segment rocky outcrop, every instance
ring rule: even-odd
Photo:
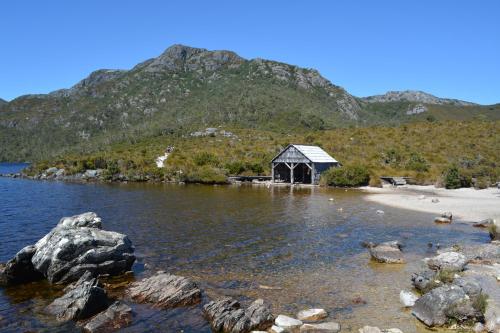
[[[105,290],[99,286],[97,278],[93,278],[91,272],[85,272],[75,284],[70,286],[65,289],[66,293],[52,302],[48,307],[47,311],[56,317],[60,321],[76,320],[76,321],[88,318],[100,312],[108,307],[108,298]]]
[[[434,257],[427,259],[427,263],[430,269],[436,270],[457,271],[463,271],[467,263],[467,259],[463,254],[456,252],[444,252]]]
[[[31,245],[24,248],[17,253],[14,258],[13,258],[6,263],[4,267],[0,267],[0,285],[7,285],[16,284],[39,280],[43,278],[43,275],[34,268],[31,260],[36,250],[36,246]]]
[[[56,227],[34,245],[24,248],[11,260],[7,264],[1,275],[7,283],[14,283],[28,281],[42,277],[46,278],[52,283],[65,283],[78,280],[87,270],[94,276],[102,274],[118,275],[130,270],[135,258],[133,254],[134,249],[131,242],[126,235],[115,232],[102,230],[101,220],[93,211],[75,216],[62,218]]]
[[[103,311],[95,316],[89,321],[84,325],[83,330],[89,333],[105,333],[115,331],[125,327],[129,325],[132,321],[132,309],[127,305],[119,301],[116,301],[104,311]]]
[[[104,274],[116,275],[121,274],[129,270],[135,260],[134,249],[131,242],[126,235],[101,229],[101,219],[94,213],[90,212],[71,217],[63,218],[53,230],[35,244],[36,251],[32,259],[33,266],[47,278],[51,283],[63,283],[76,280],[86,271],[90,271],[93,275]]]
[[[472,283],[466,287],[458,285],[447,285],[435,288],[418,299],[413,307],[412,314],[428,326],[442,326],[446,324],[451,320],[458,322],[464,322],[468,320],[472,320],[481,321],[483,317],[481,310],[475,307],[474,296],[477,292],[476,287],[471,286]],[[474,293],[474,295],[467,294],[468,291]]]
[[[459,106],[476,105],[476,104],[469,102],[453,99],[439,98],[430,94],[420,91],[405,90],[407,91],[390,91],[383,95],[378,95],[362,98],[362,100],[372,103],[375,102],[381,103],[388,102],[396,102],[405,101],[410,102],[441,105],[445,104]]]
[[[142,303],[151,303],[156,307],[166,309],[181,306],[188,306],[198,303],[201,299],[201,291],[194,282],[186,278],[160,271],[154,275],[132,284],[128,291],[129,296],[135,301]]]
[[[239,302],[231,298],[223,298],[223,299],[212,301],[204,306],[204,312],[211,325],[212,329],[216,332],[237,333],[245,333],[254,330],[265,330],[271,326],[274,318],[272,314],[269,306],[265,304],[263,300],[259,299],[253,302],[249,307],[245,309],[241,307]]]
[[[368,246],[371,257],[376,261],[382,263],[386,263],[397,264],[406,263],[401,250],[402,246],[399,242],[395,241],[389,241],[391,242],[386,242],[375,245],[370,245]]]

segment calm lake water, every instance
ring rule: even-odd
[[[271,303],[275,314],[283,313],[293,315],[299,310],[309,307],[321,307],[329,311],[330,319],[340,322],[344,332],[355,332],[365,324],[384,328],[397,327],[406,332],[426,331],[399,303],[399,290],[411,288],[410,274],[422,266],[421,259],[434,253],[427,246],[428,242],[445,246],[457,243],[487,242],[488,234],[466,224],[434,225],[433,215],[396,209],[366,202],[361,192],[318,188],[292,189],[284,187],[246,186],[222,186],[139,184],[80,184],[0,178],[0,262],[8,261],[20,248],[35,242],[53,228],[61,217],[95,210],[103,219],[104,228],[127,234],[136,247],[137,261],[134,266],[135,280],[160,269],[190,277],[201,285],[207,297],[232,296],[245,303],[260,297]],[[61,290],[40,282],[19,287],[0,289],[0,332],[51,331],[79,331],[72,323],[60,324],[44,313],[44,308]],[[211,332],[208,324],[203,320],[200,306],[166,311],[152,310],[148,305],[132,305],[135,314],[133,324],[124,332]],[[397,239],[403,241],[408,265],[386,265],[373,263],[360,243],[364,240],[378,242]],[[0,164],[0,173],[14,172],[24,166],[19,164]],[[375,214],[380,209],[385,211],[384,215]]]

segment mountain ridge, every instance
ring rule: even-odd
[[[135,141],[143,137],[185,132],[207,126],[227,125],[235,127],[285,131],[321,130],[347,126],[367,126],[379,124],[396,124],[429,118],[466,120],[479,115],[488,118],[500,118],[497,108],[492,111],[475,104],[460,105],[451,103],[427,104],[422,108],[408,97],[388,100],[383,98],[369,99],[355,97],[322,76],[317,70],[259,58],[247,60],[233,52],[224,50],[214,51],[177,44],[168,48],[160,55],[142,62],[127,70],[101,69],[93,72],[70,88],[56,90],[47,94],[27,95],[21,96],[0,107],[0,147],[0,159],[13,159],[38,158],[71,151],[98,149],[103,145],[121,141]],[[427,101],[441,101],[437,97],[424,93],[416,94]]]

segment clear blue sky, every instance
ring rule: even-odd
[[[401,1],[236,1],[148,1],[103,0],[69,1],[29,1],[17,0],[0,2],[0,97],[9,100],[26,93],[44,93],[72,85],[94,70],[102,68],[130,68],[137,63],[158,55],[171,44],[179,43],[197,47],[232,50],[246,58],[260,57],[318,69],[325,77],[357,96],[377,94],[392,90],[416,89],[426,91],[441,97],[451,97],[487,104],[500,102],[500,1],[434,1],[427,0]]]

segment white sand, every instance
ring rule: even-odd
[[[470,188],[464,188],[453,190],[449,190],[432,186],[407,185],[395,188],[391,186],[387,186],[382,188],[363,187],[362,190],[369,193],[366,197],[366,200],[398,208],[431,213],[440,214],[444,212],[450,211],[456,219],[467,221],[474,222],[489,218],[500,220],[500,190],[495,188],[490,188],[481,190],[477,190]],[[436,203],[431,202],[436,198],[440,201]]]

